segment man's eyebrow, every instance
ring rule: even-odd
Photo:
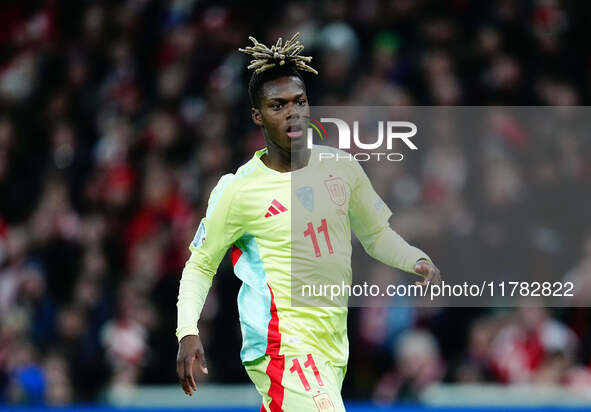
[[[286,102],[291,99],[281,98],[283,97],[272,97],[272,96],[267,98],[269,101]],[[297,94],[290,100],[294,100],[302,97],[306,94],[303,92],[301,92]]]

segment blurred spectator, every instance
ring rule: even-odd
[[[498,330],[499,324],[499,320],[492,317],[484,317],[475,321],[471,326],[468,337],[467,349],[455,367],[452,379],[455,382],[468,383],[480,383],[494,380],[492,373],[490,360],[491,350],[491,344]]]
[[[6,368],[8,375],[7,394],[8,402],[32,405],[38,405],[43,404],[46,390],[46,378],[42,370],[37,364],[37,354],[33,346],[28,341],[20,341],[12,347],[12,351],[9,355]]]
[[[46,403],[50,405],[57,406],[66,405],[72,402],[74,394],[68,369],[68,365],[66,360],[62,355],[56,354],[48,354],[44,360],[43,365],[43,370],[47,380],[47,387],[45,399]]]
[[[429,332],[421,330],[412,330],[401,336],[395,347],[395,368],[384,375],[377,384],[373,398],[379,403],[390,402],[397,400],[418,401],[421,391],[434,382],[438,381],[443,377],[445,365],[440,356],[438,345],[435,339]]]
[[[545,383],[563,383],[565,374],[573,362],[578,342],[576,336],[564,325],[558,321],[550,318],[547,309],[538,307],[520,307],[505,327],[501,328],[491,344],[491,360],[494,371],[500,381],[505,382],[520,382],[537,381]]]

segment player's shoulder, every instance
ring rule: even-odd
[[[212,192],[212,197],[215,195],[221,196],[223,194],[226,196],[241,190],[251,182],[255,176],[256,172],[256,165],[251,159],[242,165],[233,173],[224,174],[218,181]]]

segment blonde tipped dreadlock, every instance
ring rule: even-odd
[[[253,36],[248,36],[254,45],[243,48],[239,48],[239,51],[252,55],[254,59],[250,61],[249,69],[255,69],[255,73],[261,73],[278,65],[283,66],[286,62],[291,63],[298,69],[311,72],[317,75],[318,73],[315,69],[307,65],[313,58],[309,56],[300,56],[299,53],[305,48],[298,40],[300,33],[298,32],[282,46],[282,38],[278,39],[277,43],[270,48],[259,42]]]

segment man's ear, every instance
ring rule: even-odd
[[[252,107],[251,109],[251,113],[252,119],[255,124],[260,127],[263,127],[262,115],[259,109]]]

